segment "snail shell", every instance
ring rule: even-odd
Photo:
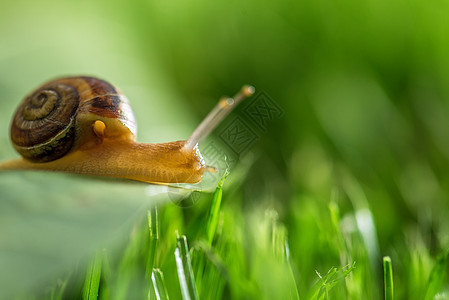
[[[18,108],[12,121],[10,132],[12,143],[16,150],[25,158],[34,162],[46,162],[55,160],[78,148],[89,138],[83,133],[92,131],[86,129],[92,126],[92,119],[99,119],[115,125],[113,135],[134,140],[137,132],[136,124],[133,112],[126,97],[112,85],[100,79],[89,77],[69,77],[55,80],[47,83],[38,88],[25,98]]]

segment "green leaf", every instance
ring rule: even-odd
[[[43,280],[55,280],[61,272],[66,272],[76,263],[94,255],[99,248],[121,242],[135,221],[145,214],[149,207],[169,201],[167,194],[170,189],[175,189],[177,193],[188,193],[188,190],[157,185],[111,179],[100,179],[91,177],[48,172],[0,172],[0,218],[2,225],[0,229],[0,249],[8,249],[8,251],[0,251],[0,282],[4,283],[0,291],[0,298],[9,298],[13,295],[27,290]]]

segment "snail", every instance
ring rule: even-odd
[[[98,78],[81,76],[62,78],[48,82],[37,89],[24,99],[18,108],[12,121],[10,131],[12,144],[22,158],[0,164],[0,170],[39,170],[54,171],[128,179],[153,183],[194,183],[201,182],[204,171],[214,171],[213,167],[206,166],[198,146],[240,101],[254,93],[254,88],[246,85],[232,98],[223,97],[194,131],[187,140],[163,143],[141,143],[136,141],[137,126],[134,115],[128,100],[118,89],[111,84]]]

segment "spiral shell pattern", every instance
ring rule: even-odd
[[[12,142],[16,150],[26,159],[36,162],[47,162],[60,158],[71,150],[80,133],[76,128],[83,124],[77,124],[79,114],[92,114],[105,118],[118,119],[134,136],[136,132],[136,126],[134,116],[128,101],[114,86],[100,79],[89,77],[70,77],[55,80],[43,85],[25,98],[18,108],[12,121],[10,132]]]

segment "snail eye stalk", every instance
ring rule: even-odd
[[[193,149],[196,145],[200,143],[215,129],[236,106],[244,99],[253,95],[255,91],[254,87],[246,85],[232,98],[226,97],[222,97],[216,105],[203,120],[194,131],[188,139],[185,144],[184,149]]]

